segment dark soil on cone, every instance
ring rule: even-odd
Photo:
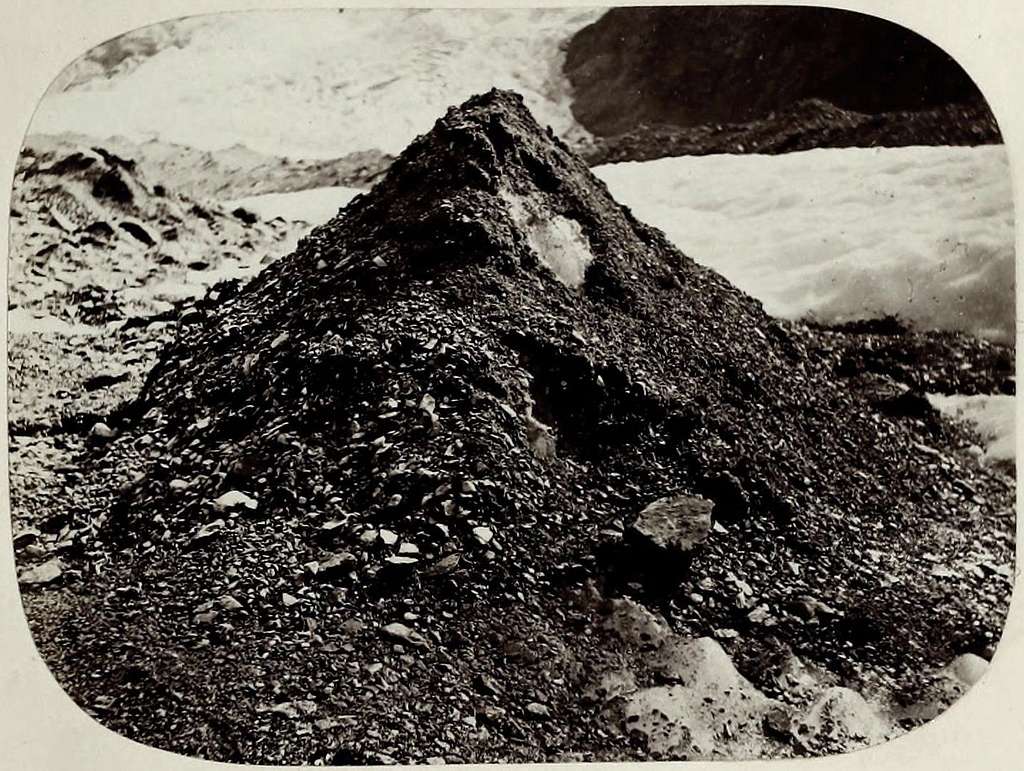
[[[41,651],[67,692],[108,727],[147,744],[213,759],[255,762],[523,761],[645,759],[646,747],[580,695],[598,674],[636,654],[604,632],[593,596],[631,598],[662,614],[677,634],[717,637],[756,686],[775,696],[773,661],[791,651],[854,687],[870,683],[909,703],[925,688],[925,674],[965,652],[991,657],[1008,606],[1013,546],[1013,482],[967,453],[970,433],[939,418],[921,394],[923,361],[958,348],[979,363],[978,389],[1004,383],[1013,357],[1004,349],[892,329],[829,330],[778,321],[716,273],[695,263],[616,203],[579,157],[535,123],[516,94],[494,91],[453,109],[396,160],[383,180],[246,285],[223,283],[184,315],[135,399],[106,417],[113,436],[94,436],[80,458],[79,484],[51,493],[69,531],[58,588],[26,589],[25,604]],[[625,534],[640,510],[656,499],[681,493],[713,500],[713,533],[686,558],[649,562]],[[797,740],[782,737],[775,754],[803,752]]]

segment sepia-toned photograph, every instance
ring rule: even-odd
[[[999,647],[1016,574],[1015,227],[1010,161],[995,114],[970,73],[940,46],[902,25],[863,13],[812,6],[672,6],[668,7],[242,11],[181,17],[131,30],[79,54],[42,95],[18,156],[11,197],[7,348],[9,515],[22,608],[38,654],[78,710],[125,739],[192,758],[243,764],[332,766],[784,759],[840,755],[893,741],[943,715],[986,674]]]

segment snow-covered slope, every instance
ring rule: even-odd
[[[370,147],[397,154],[414,136],[427,130],[447,107],[494,86],[519,90],[538,119],[565,137],[581,133],[568,108],[568,84],[561,72],[563,43],[577,30],[599,16],[601,10],[551,9],[487,10],[320,10],[223,14],[178,23],[190,25],[187,43],[170,45],[153,54],[144,46],[145,57],[118,71],[88,79],[63,91],[52,90],[41,104],[30,130],[37,133],[79,132],[99,138],[119,134],[138,141],[153,137],[213,151],[241,142],[257,151],[296,157],[330,157]],[[162,39],[176,39],[167,24],[158,27]]]
[[[947,148],[823,149],[781,156],[729,155],[678,158],[597,167],[613,194],[641,219],[663,229],[684,252],[715,269],[764,303],[770,313],[792,318],[811,315],[827,323],[894,313],[925,328],[964,330],[1004,342],[1014,339],[1014,226],[1008,162],[1003,146]],[[358,191],[341,187],[248,198],[237,202],[267,218],[278,216],[319,224],[332,216]]]
[[[281,217],[287,220],[306,222],[312,225],[318,225],[330,219],[354,197],[365,191],[361,189],[341,186],[337,187],[316,188],[294,192],[265,194],[236,199],[227,202],[226,207],[233,209],[239,207],[249,210],[266,220]]]
[[[983,461],[1013,461],[1016,453],[1016,436],[1015,431],[1016,417],[1015,396],[1005,395],[929,395],[932,405],[948,416],[967,421],[974,425],[984,445]]]
[[[1008,158],[1003,146],[820,149],[778,156],[734,155],[670,158],[646,162],[608,165],[596,170],[616,198],[631,207],[639,218],[664,230],[676,245],[695,259],[710,266],[759,299],[770,313],[792,318],[810,315],[827,322],[896,314],[924,328],[963,330],[1001,341],[1012,341],[1014,333],[1014,222]]]

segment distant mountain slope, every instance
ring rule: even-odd
[[[213,22],[217,18],[211,15],[176,19],[139,28],[114,37],[90,49],[66,67],[50,86],[49,93],[53,94],[70,89],[96,79],[108,79],[126,75],[155,54],[170,48],[183,48],[189,44],[196,30]]]
[[[124,46],[111,41],[101,52],[88,52],[66,79],[67,91],[52,91],[42,102],[31,127],[34,133],[78,132],[101,139],[118,134],[137,142],[154,138],[206,150],[220,150],[241,143],[258,152],[289,157],[330,158],[369,148],[395,154],[417,135],[429,129],[438,113],[472,94],[496,86],[513,88],[523,94],[534,113],[564,138],[581,133],[568,107],[568,86],[562,71],[562,45],[573,33],[597,17],[600,11],[582,9],[454,10],[321,10],[231,13],[183,20],[130,33]],[[92,70],[91,79],[77,71]],[[188,35],[171,32],[186,27]]]
[[[572,107],[575,118],[594,135],[613,135],[629,131],[642,124],[666,124],[684,127],[718,123],[742,123],[760,119],[807,99],[825,100],[843,109],[872,114],[926,109],[954,103],[985,103],[973,81],[953,59],[930,41],[894,23],[861,14],[825,8],[753,7],[708,7],[616,8],[574,36],[567,49],[565,72],[576,92]]]
[[[56,152],[72,145],[101,144],[107,149],[138,164],[151,182],[195,198],[210,198],[222,201],[270,193],[284,193],[329,186],[368,187],[385,172],[394,157],[375,150],[356,151],[340,157],[308,160],[270,155],[254,151],[240,144],[216,151],[203,150],[184,145],[153,139],[143,142],[135,142],[120,136],[96,139],[81,134],[68,133],[56,135],[31,135],[25,145],[37,149],[45,148]]]

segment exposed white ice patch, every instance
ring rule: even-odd
[[[357,195],[366,191],[356,188],[338,186],[311,189],[287,193],[274,193],[252,196],[225,202],[223,206],[229,210],[241,207],[258,215],[261,219],[268,220],[278,217],[294,221],[301,221],[316,225],[322,224],[333,217]]]
[[[983,460],[1015,460],[1015,397],[1008,395],[928,395],[929,400],[936,409],[951,417],[968,421],[975,425],[979,434],[985,443]]]
[[[1014,338],[1014,221],[1008,157],[1003,146],[820,149],[778,156],[728,155],[672,158],[604,166],[595,170],[620,202],[630,206],[639,218],[662,229],[683,252],[720,272],[745,291],[761,300],[771,314],[792,318],[811,314],[824,322],[896,314],[923,327],[962,330],[1005,342]]]
[[[536,117],[563,137],[586,135],[569,110],[569,85],[562,71],[564,40],[599,16],[605,9],[521,9],[327,9],[219,14],[152,27],[155,47],[165,46],[129,70],[81,82],[67,90],[46,95],[29,128],[34,133],[79,132],[99,138],[119,134],[138,142],[151,137],[216,151],[240,143],[263,153],[309,158],[337,156],[371,147],[392,153],[400,152],[416,135],[425,132],[448,107],[495,86],[519,91]],[[190,24],[187,37],[179,41],[173,25]],[[146,36],[144,30],[132,34],[136,42]]]
[[[542,264],[549,268],[562,283],[571,288],[582,286],[587,268],[594,258],[587,238],[578,222],[560,215],[549,212],[526,197],[502,190],[501,195],[508,205],[510,214],[517,227],[526,233],[528,242]]]
[[[101,332],[103,328],[80,323],[71,323],[59,318],[47,314],[31,312],[21,308],[8,310],[8,333],[13,334],[29,335],[52,334],[66,337],[77,336],[95,336]]]
[[[594,259],[588,240],[579,223],[569,218],[546,211],[544,207],[531,199],[505,190],[501,194],[515,223],[526,235],[529,244],[541,263],[551,270],[562,283],[572,288],[578,288],[583,284],[587,268]],[[314,224],[320,224],[330,219],[356,195],[366,191],[345,187],[327,187],[289,193],[259,195],[225,202],[224,206],[229,209],[241,206],[267,220],[277,217]],[[280,246],[281,253],[285,254],[296,245],[290,242]]]

